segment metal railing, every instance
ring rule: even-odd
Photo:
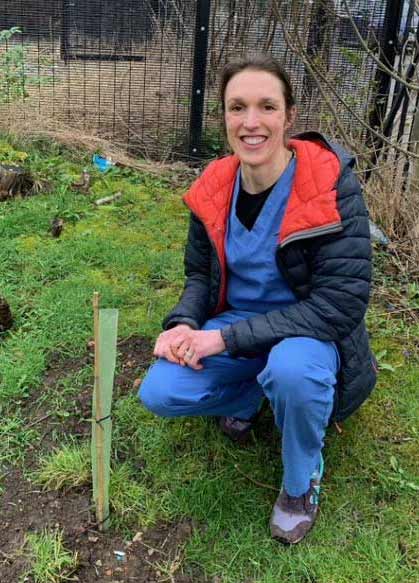
[[[20,29],[0,43],[0,105],[3,121],[10,115],[39,115],[53,118],[86,132],[94,131],[134,151],[150,157],[211,157],[224,149],[217,92],[217,77],[223,63],[246,52],[267,51],[277,57],[289,72],[297,95],[299,110],[298,130],[332,127],[318,85],[301,54],[314,63],[320,62],[335,86],[352,97],[352,109],[366,120],[378,125],[386,110],[391,80],[366,53],[340,0],[303,0],[296,2],[261,0],[78,0],[0,0],[0,30]],[[353,22],[368,46],[381,47],[383,58],[392,65],[397,55],[397,37],[402,16],[403,0],[368,0],[368,2],[349,2]],[[365,138],[365,130],[356,123],[348,110],[336,105],[343,126]],[[299,44],[299,54],[288,40],[283,27]],[[6,58],[14,50],[15,61]]]

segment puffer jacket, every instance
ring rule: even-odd
[[[364,318],[368,303],[371,277],[371,249],[368,216],[359,183],[353,172],[354,159],[341,148],[313,131],[290,140],[289,144],[296,154],[296,171],[293,186],[279,233],[276,254],[277,265],[297,298],[297,303],[243,320],[221,330],[228,351],[233,357],[244,356],[251,357],[268,351],[285,337],[304,336],[337,343],[341,362],[332,421],[341,421],[358,408],[371,392],[376,382],[376,363],[370,349]],[[199,330],[207,319],[229,308],[226,302],[227,270],[225,251],[225,239],[231,200],[239,159],[233,155],[211,163],[186,194],[183,199],[192,212],[185,255],[185,287],[179,302],[162,323],[164,330],[184,322]]]

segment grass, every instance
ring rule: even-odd
[[[135,469],[127,463],[116,464],[111,472],[110,481],[110,505],[113,512],[112,519],[114,527],[127,531],[129,527],[146,527],[156,522],[158,518],[162,518],[163,514],[159,505],[151,490],[144,484],[135,479]],[[74,488],[91,484],[91,461],[89,444],[69,443],[40,458],[38,469],[32,473],[31,478],[35,484],[39,484],[48,490],[54,490]]]
[[[37,436],[36,430],[32,428],[27,428],[23,419],[17,412],[3,419],[0,424],[0,469],[12,463],[18,463],[23,461],[27,447],[33,443]]]
[[[379,355],[381,371],[378,386],[369,402],[345,423],[342,436],[331,429],[327,437],[326,466],[321,515],[313,533],[295,549],[279,546],[269,538],[268,519],[281,479],[279,438],[256,431],[252,443],[243,449],[226,442],[210,419],[195,418],[171,420],[157,418],[139,406],[134,395],[120,396],[113,405],[114,430],[111,490],[112,528],[126,535],[163,521],[191,518],[196,527],[181,556],[185,573],[201,572],[224,583],[416,583],[419,566],[419,531],[417,503],[419,449],[418,348],[419,326],[408,310],[418,307],[418,292],[411,281],[397,281],[385,272],[391,256],[377,254],[376,297],[367,318],[374,348]],[[29,427],[23,411],[28,399],[60,420],[66,417],[79,390],[91,383],[91,365],[69,375],[44,392],[43,383],[49,355],[59,352],[63,358],[82,356],[92,335],[91,292],[100,291],[103,306],[120,309],[119,335],[142,334],[152,339],[159,333],[161,320],[181,292],[183,276],[182,251],[186,234],[186,210],[168,181],[116,168],[104,176],[96,172],[82,153],[68,151],[50,142],[25,143],[4,135],[0,153],[6,151],[8,162],[28,154],[24,162],[48,187],[36,197],[0,204],[0,291],[10,302],[16,319],[14,329],[0,341],[0,465],[6,470],[12,462],[23,467],[28,449],[37,447],[39,436],[35,427]],[[75,485],[80,476],[86,476],[88,460],[87,444],[77,442],[63,447],[59,440],[55,452],[38,460],[38,479],[52,488]],[[79,178],[83,168],[88,168],[93,178],[92,194],[85,196],[74,191],[70,184]],[[383,289],[405,302],[406,312],[392,314],[378,292]],[[95,208],[91,201],[119,190],[124,196],[110,206]],[[58,240],[49,235],[50,220],[59,215],[65,219],[64,233]],[[268,412],[261,423],[265,428],[273,423]]]
[[[40,458],[39,463],[39,469],[34,476],[34,482],[44,485],[48,489],[58,489],[66,487],[76,487],[90,483],[91,476],[90,453],[88,447],[75,444],[68,444],[63,447]]]
[[[73,554],[64,548],[62,531],[49,531],[45,529],[40,533],[32,533],[27,535],[26,542],[26,549],[28,553],[31,566],[23,576],[21,581],[27,580],[30,575],[35,583],[59,583],[66,580],[72,580],[68,577],[77,567],[78,563],[77,554]]]

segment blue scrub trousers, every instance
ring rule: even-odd
[[[335,344],[306,337],[293,337],[284,339],[272,348],[268,354],[255,358],[233,358],[226,352],[202,360],[204,368],[198,371],[159,359],[149,370],[140,387],[139,397],[146,408],[158,415],[166,417],[189,416],[232,416],[247,420],[258,412],[264,395],[268,398],[274,414],[276,424],[282,434],[282,458],[284,473],[283,482],[286,492],[292,496],[300,496],[310,488],[310,477],[319,465],[325,432],[333,407],[336,378],[339,367],[339,357]],[[204,330],[220,329],[246,316],[245,312],[232,311],[225,312],[206,322]]]

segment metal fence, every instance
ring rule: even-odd
[[[0,114],[4,125],[11,116],[25,116],[29,123],[32,115],[56,119],[84,132],[94,131],[134,151],[150,157],[166,158],[170,156],[202,157],[217,154],[223,147],[217,91],[217,75],[225,62],[246,52],[267,51],[278,57],[288,71],[294,84],[300,112],[297,130],[314,129],[330,125],[318,85],[301,57],[301,53],[312,60],[320,60],[339,91],[352,95],[352,110],[365,119],[372,118],[378,123],[386,107],[389,79],[366,53],[340,0],[303,0],[296,2],[261,0],[48,0],[0,0],[0,30],[10,31],[0,40]],[[368,46],[381,46],[383,56],[389,63],[394,62],[403,5],[401,0],[361,0],[348,2],[353,20]],[[351,114],[337,102],[336,106],[343,125],[352,131],[358,128]],[[293,41],[300,43],[298,52],[292,45]],[[287,40],[284,30],[293,38]],[[361,125],[359,135],[364,135]]]

